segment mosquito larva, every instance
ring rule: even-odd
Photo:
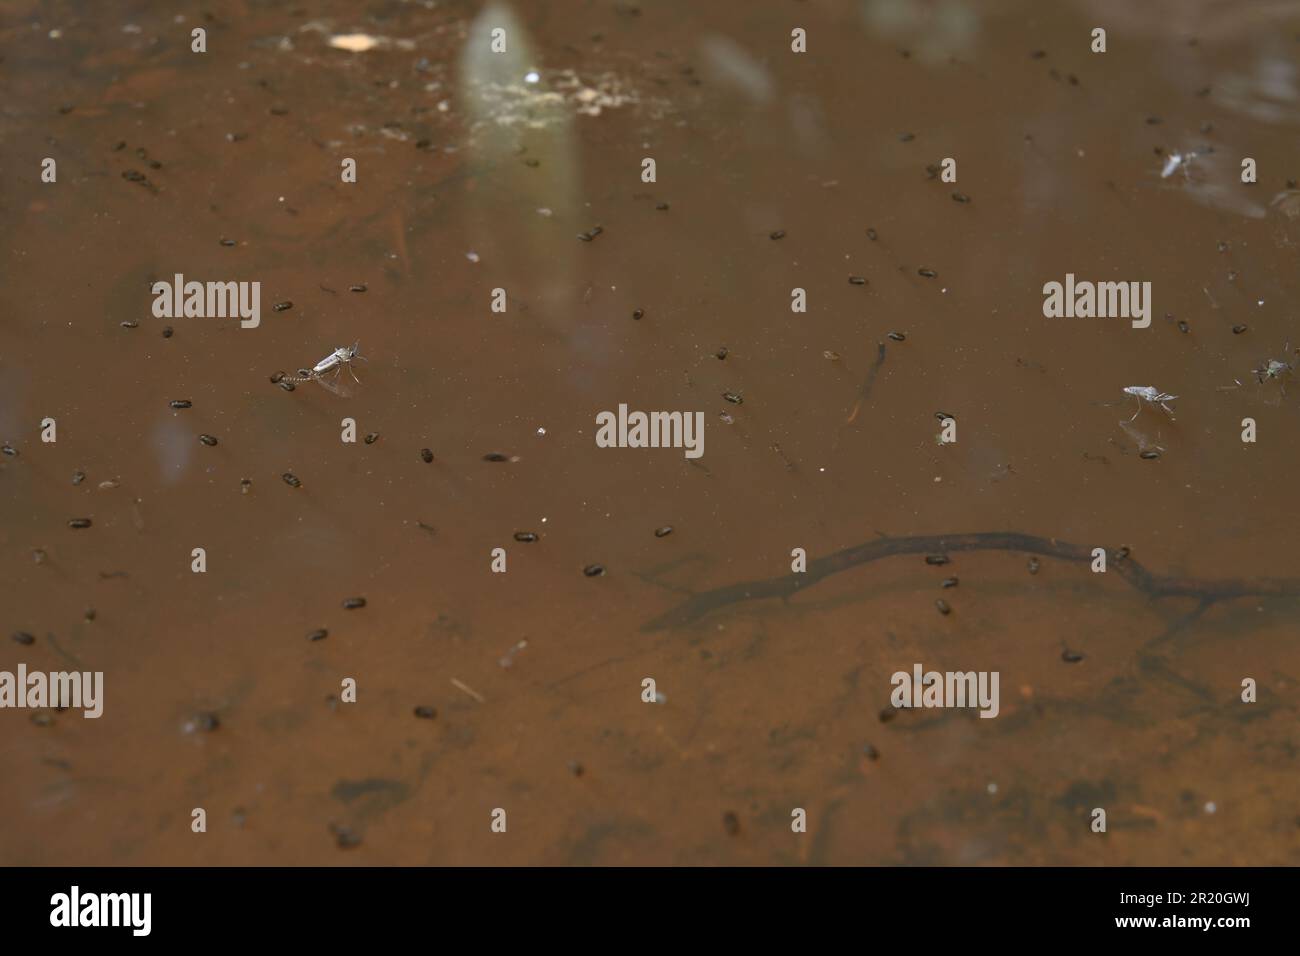
[[[73,519],[69,519],[68,524],[71,529],[83,529],[91,527],[93,521],[89,518],[75,518]]]
[[[951,607],[942,599],[937,599],[935,603],[936,608],[941,614],[946,615],[951,614]]]
[[[200,434],[197,439],[203,444],[210,447],[218,445],[218,439],[213,436],[206,434]]]
[[[430,448],[423,448],[420,452],[420,456],[423,462],[428,463],[432,463],[434,459],[434,456]]]
[[[770,240],[779,240],[785,237],[786,233],[785,230],[779,229],[770,233]]]
[[[638,308],[633,311],[632,316],[633,320],[640,320],[645,314],[643,309]]]
[[[500,453],[492,452],[494,453],[489,453],[483,456],[483,460],[490,462],[505,462],[509,461],[508,456]]]
[[[349,291],[357,293],[363,293],[367,291],[367,285],[363,283],[361,284],[357,284],[349,286]]]
[[[344,609],[357,609],[364,608],[367,604],[365,597],[350,597],[341,602]]]
[[[658,528],[654,531],[654,535],[659,538],[665,537],[671,534],[674,529],[671,525]]]
[[[737,393],[729,391],[722,393],[722,396],[727,402],[738,405],[743,404],[743,397]]]
[[[282,478],[289,486],[296,488],[301,487],[301,481],[295,475],[290,472],[286,472],[282,474]]]
[[[605,574],[605,569],[602,565],[596,564],[592,564],[584,567],[583,572],[585,576],[592,577],[601,576]]]
[[[941,566],[950,563],[950,558],[945,555],[925,555],[925,564],[933,566]]]
[[[889,332],[887,337],[894,341],[900,342],[905,340],[906,336],[905,333],[894,331]]]
[[[311,632],[307,634],[307,640],[313,642],[319,641],[324,639],[328,636],[329,630],[322,628],[311,631]]]
[[[529,543],[536,542],[539,538],[538,534],[531,532],[516,532],[513,536],[516,541],[524,543]]]
[[[1233,326],[1231,330],[1233,334],[1241,334],[1247,331],[1247,325],[1243,324],[1238,324]]]
[[[1084,659],[1084,655],[1080,652],[1072,651],[1067,648],[1067,649],[1063,651],[1061,657],[1064,662],[1071,663],[1076,663],[1080,662]]]
[[[176,409],[187,409],[192,407],[192,401],[188,400],[173,400],[169,402],[169,407]]]
[[[28,646],[35,642],[35,637],[27,632],[18,631],[12,634],[12,639],[21,645]]]
[[[380,437],[379,433],[370,433],[365,436],[364,441],[366,445],[374,444]]]
[[[287,300],[276,303],[272,306],[274,312],[278,313],[292,309],[293,305],[292,301]]]
[[[75,471],[72,477],[72,483],[74,486],[82,483],[86,477],[85,473],[81,471]]]
[[[850,275],[848,280],[852,285],[863,286],[867,284],[868,280],[863,277],[855,275]]]
[[[947,589],[958,586],[960,580],[956,577],[945,578],[941,583],[941,588]]]
[[[413,712],[416,717],[422,719],[427,719],[431,720],[437,718],[437,709],[431,706],[421,705],[415,707]]]
[[[918,275],[927,278],[936,278],[938,273],[931,269],[925,268],[918,269]]]

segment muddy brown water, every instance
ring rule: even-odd
[[[0,437],[19,454],[0,458],[2,626],[36,640],[0,644],[0,667],[105,672],[104,715],[0,710],[0,862],[8,864],[849,864],[1278,864],[1299,862],[1296,596],[1156,597],[1079,563],[1010,550],[954,553],[943,567],[909,554],[847,568],[785,599],[721,602],[685,622],[652,626],[697,594],[789,576],[793,547],[815,559],[882,537],[1010,532],[1113,550],[1125,545],[1150,573],[1203,580],[1300,578],[1295,545],[1300,390],[1258,385],[1249,370],[1296,342],[1300,5],[1284,3],[758,3],[551,3],[485,12],[473,3],[267,5],[230,0],[183,20],[144,4],[14,3],[0,33],[3,255],[0,265]],[[915,710],[882,722],[895,670],[998,670],[1002,711]],[[618,407],[705,412],[705,454],[595,447],[595,414]],[[262,322],[152,316],[150,282],[178,273],[201,281],[260,280]],[[1153,321],[1043,318],[1041,288],[1065,277],[1153,283]],[[368,360],[350,399],[307,382],[289,394],[268,381],[356,340]],[[1146,407],[1127,432],[1129,384],[1177,393],[1176,421]],[[480,52],[499,21],[514,44],[495,61]],[[380,37],[363,53],[330,47],[332,35]],[[957,419],[958,442],[939,446],[937,411]],[[343,416],[378,441],[340,442]],[[1089,30],[1108,27],[1108,53],[1089,52]],[[789,51],[794,26],[807,29],[809,53]],[[926,172],[953,156],[955,185]],[[1257,160],[1259,182],[1239,183],[1244,156]],[[339,182],[343,158],[358,160],[357,184]],[[1108,833],[1090,832],[1092,808],[1107,809]],[[207,29],[207,53],[189,51],[193,27]],[[57,184],[39,182],[44,157],[57,160]],[[793,287],[807,289],[808,312],[790,312]],[[1259,681],[1258,703],[1240,702],[1245,677]],[[807,834],[790,832],[794,807],[808,811]],[[44,417],[57,419],[57,443],[39,441]],[[207,810],[207,834],[190,832],[193,808]],[[357,703],[339,702],[343,678],[357,681]],[[1198,156],[1162,179],[1169,154]],[[495,547],[507,548],[508,572],[490,572]],[[641,702],[647,676],[664,699]]]

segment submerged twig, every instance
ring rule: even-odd
[[[1053,538],[1011,532],[992,532],[875,539],[809,562],[806,573],[793,573],[770,579],[729,585],[697,594],[642,626],[644,631],[655,631],[690,624],[710,613],[730,605],[757,600],[788,597],[842,571],[892,556],[970,551],[1017,551],[1086,564],[1093,560],[1092,549]],[[1135,559],[1114,549],[1106,549],[1108,568],[1131,586],[1151,598],[1193,597],[1207,606],[1221,600],[1255,596],[1300,597],[1300,579],[1204,579],[1162,575],[1148,571]]]

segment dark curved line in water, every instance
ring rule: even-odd
[[[788,598],[828,577],[854,567],[897,555],[934,554],[969,551],[1016,551],[1083,563],[1092,563],[1092,549],[1056,539],[1012,532],[965,533],[961,534],[881,538],[841,550],[830,555],[810,561],[806,573],[792,573],[765,580],[738,583],[702,592],[646,623],[641,630],[653,631],[686,625],[729,605],[774,598]],[[1300,596],[1300,579],[1204,579],[1162,575],[1151,572],[1130,556],[1120,556],[1115,550],[1107,549],[1107,572],[1114,572],[1137,590],[1152,598],[1193,597],[1208,605],[1217,601],[1250,596]]]

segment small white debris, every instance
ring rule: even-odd
[[[994,782],[990,782],[987,786],[987,792],[991,795],[998,793],[998,785]]]
[[[466,258],[471,262],[476,263],[480,261],[480,257],[477,253],[473,251],[466,252]]]
[[[380,45],[380,38],[366,34],[333,35],[328,42],[330,47],[356,53],[368,51]]]
[[[531,84],[535,84],[539,82],[540,76],[538,72],[534,70],[525,74],[524,79],[525,82]]]
[[[1204,811],[1208,814],[1213,814],[1217,811],[1217,806],[1215,802],[1211,801],[1204,804]]]

